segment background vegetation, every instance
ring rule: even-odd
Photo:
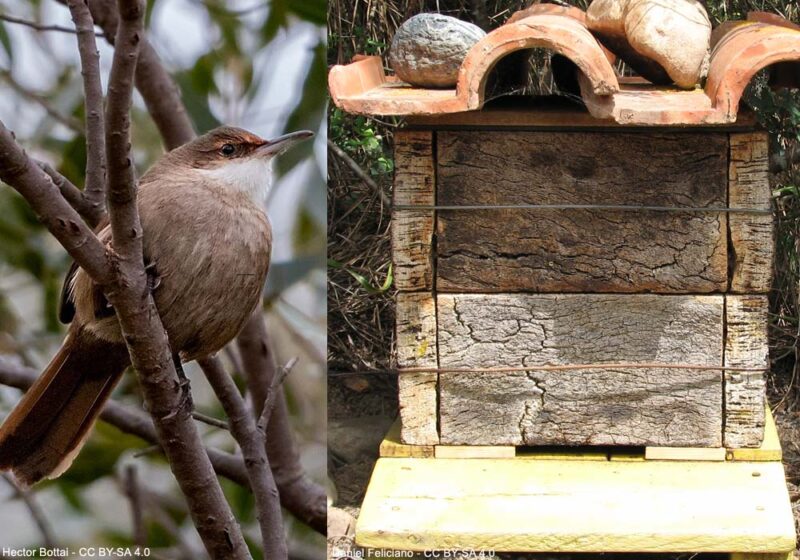
[[[325,32],[326,6],[324,0],[286,1],[148,0],[146,21],[149,37],[178,84],[196,129],[201,133],[222,123],[240,125],[268,138],[290,130],[309,129],[319,132],[317,141],[287,155],[280,163],[281,178],[268,205],[275,234],[274,254],[264,304],[278,361],[282,364],[297,355],[301,361],[286,381],[290,410],[306,467],[319,480],[323,477],[325,418],[323,375],[325,356],[325,118]],[[71,469],[58,480],[38,486],[29,497],[42,513],[44,528],[35,522],[29,505],[10,484],[0,480],[0,546],[40,546],[48,540],[61,546],[123,546],[135,543],[124,476],[132,467],[140,484],[146,533],[135,540],[155,548],[154,558],[202,558],[206,556],[163,458],[138,439],[101,422]],[[82,186],[85,155],[82,87],[75,36],[56,27],[74,28],[66,7],[53,0],[0,1],[0,118],[34,156],[51,164],[76,184]],[[56,311],[61,282],[70,260],[15,191],[0,183],[0,356],[41,370],[64,336]],[[133,111],[133,151],[139,175],[163,152],[161,140],[141,98],[136,94]],[[260,542],[251,493],[225,480],[224,488],[251,544]],[[298,522],[290,521],[290,551],[293,558],[320,558],[323,539]],[[187,368],[198,410],[220,419],[224,413],[195,367]],[[230,451],[235,447],[227,431],[203,425],[205,443]],[[134,375],[125,377],[116,399],[141,406]],[[0,391],[0,418],[18,401],[20,392],[3,387]],[[98,37],[104,86],[113,50]],[[226,354],[235,371],[236,354]]]
[[[393,131],[403,123],[395,119],[371,119],[347,115],[332,106],[329,113],[330,138],[366,172],[372,181],[364,181],[340,158],[329,156],[328,225],[329,261],[329,398],[331,419],[365,410],[372,414],[396,406],[395,376],[385,373],[393,368],[394,291],[391,282],[389,228],[389,208],[385,202],[391,198]],[[800,167],[797,156],[800,139],[800,91],[772,91],[765,86],[764,76],[759,76],[748,90],[745,100],[755,111],[760,122],[770,132],[772,144],[772,182],[777,230],[776,279],[771,297],[771,358],[770,395],[783,429],[785,453],[790,462],[790,482],[799,483],[797,421],[800,399],[798,297],[800,233]],[[513,12],[529,5],[531,0],[332,0],[329,5],[328,65],[346,63],[357,53],[384,55],[397,27],[415,13],[438,12],[478,24],[488,30],[503,24]],[[714,25],[729,19],[743,19],[748,11],[769,11],[800,24],[800,5],[794,0],[707,0],[708,11]],[[552,1],[586,8],[590,0]],[[336,465],[342,472],[350,467],[341,460]],[[344,477],[338,477],[339,484],[347,484]]]

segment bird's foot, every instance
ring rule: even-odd
[[[147,276],[147,287],[150,292],[154,292],[161,284],[161,277],[157,272],[155,262],[151,262],[145,265],[145,272]]]

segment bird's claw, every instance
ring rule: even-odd
[[[155,263],[151,262],[145,266],[145,270],[147,277],[147,286],[149,291],[152,292],[156,290],[161,284],[161,276],[157,273]]]

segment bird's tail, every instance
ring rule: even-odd
[[[99,339],[85,329],[73,328],[70,332],[58,352],[6,419],[0,428],[0,470],[11,470],[22,484],[31,485],[46,477],[55,479],[69,467],[85,441],[94,422],[129,363],[128,351],[124,344],[114,344]]]

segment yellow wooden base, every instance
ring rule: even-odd
[[[631,461],[570,461],[518,457],[510,459],[381,458],[377,463],[363,503],[356,529],[356,543],[364,547],[417,550],[462,548],[522,552],[702,552],[786,554],[795,546],[794,524],[782,466],[779,462]]]

